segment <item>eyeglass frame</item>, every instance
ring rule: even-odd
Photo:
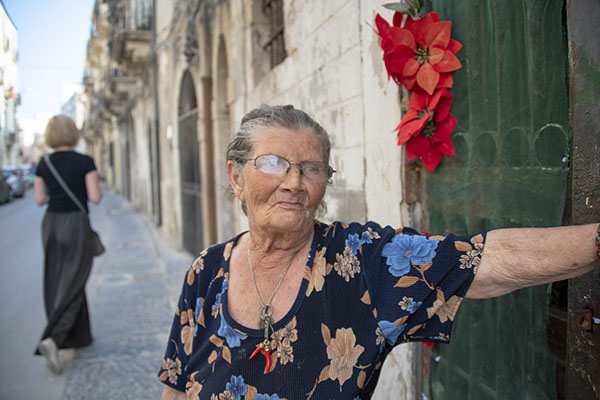
[[[304,175],[302,164],[309,163],[317,163],[325,165],[325,169],[326,173],[325,180],[326,182],[331,183],[331,179],[333,175],[336,171],[329,165],[323,161],[309,160],[297,162],[292,162],[281,156],[274,154],[270,153],[266,153],[257,156],[253,158],[241,159],[242,163],[246,163],[250,161],[253,161],[255,168],[267,175],[278,176],[287,175],[289,172],[291,167],[294,165],[298,166],[300,175]],[[257,159],[264,156],[273,156],[279,159],[283,160],[288,163],[288,167],[283,173],[279,174],[270,174],[266,172],[259,168],[256,164]]]

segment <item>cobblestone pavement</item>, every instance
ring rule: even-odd
[[[166,345],[176,300],[186,271],[193,258],[187,253],[175,250],[156,230],[154,224],[145,216],[137,212],[122,198],[110,192],[106,192],[100,205],[91,207],[92,226],[99,232],[107,251],[95,260],[87,289],[94,341],[91,346],[77,351],[71,363],[63,373],[66,377],[63,400],[126,399],[159,399],[163,386],[158,380],[157,375]]]

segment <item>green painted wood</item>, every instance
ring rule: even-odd
[[[454,98],[451,113],[459,120],[452,139],[458,155],[446,158],[427,181],[427,203],[432,233],[469,233],[503,227],[560,225],[565,205],[569,127],[567,77],[567,51],[562,16],[563,0],[474,0],[464,1],[434,0],[430,7],[439,12],[441,19],[453,21],[452,36],[464,45],[458,56],[464,67],[455,73]],[[548,287],[536,287],[491,300],[465,301],[457,317],[451,345],[437,345],[433,352],[431,389],[434,399],[496,399],[517,398],[556,399],[555,364],[547,345]]]

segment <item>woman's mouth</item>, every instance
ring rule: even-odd
[[[279,206],[285,209],[296,210],[303,209],[303,207],[302,203],[298,202],[281,201],[276,204]]]

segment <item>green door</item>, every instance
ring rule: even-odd
[[[562,20],[563,0],[476,0],[462,1],[432,0],[432,9],[439,12],[441,20],[452,20],[452,36],[464,45],[458,56],[464,67],[456,72],[451,112],[459,122],[452,136],[457,155],[445,158],[440,166],[427,180],[427,203],[431,232],[469,233],[503,227],[560,225],[565,207],[568,165],[569,129],[566,38]],[[565,349],[555,349],[549,343],[550,307],[562,300],[553,297],[551,287],[535,287],[490,300],[466,300],[457,316],[450,345],[435,345],[428,388],[434,399],[555,399],[562,390],[563,378],[556,360]]]

